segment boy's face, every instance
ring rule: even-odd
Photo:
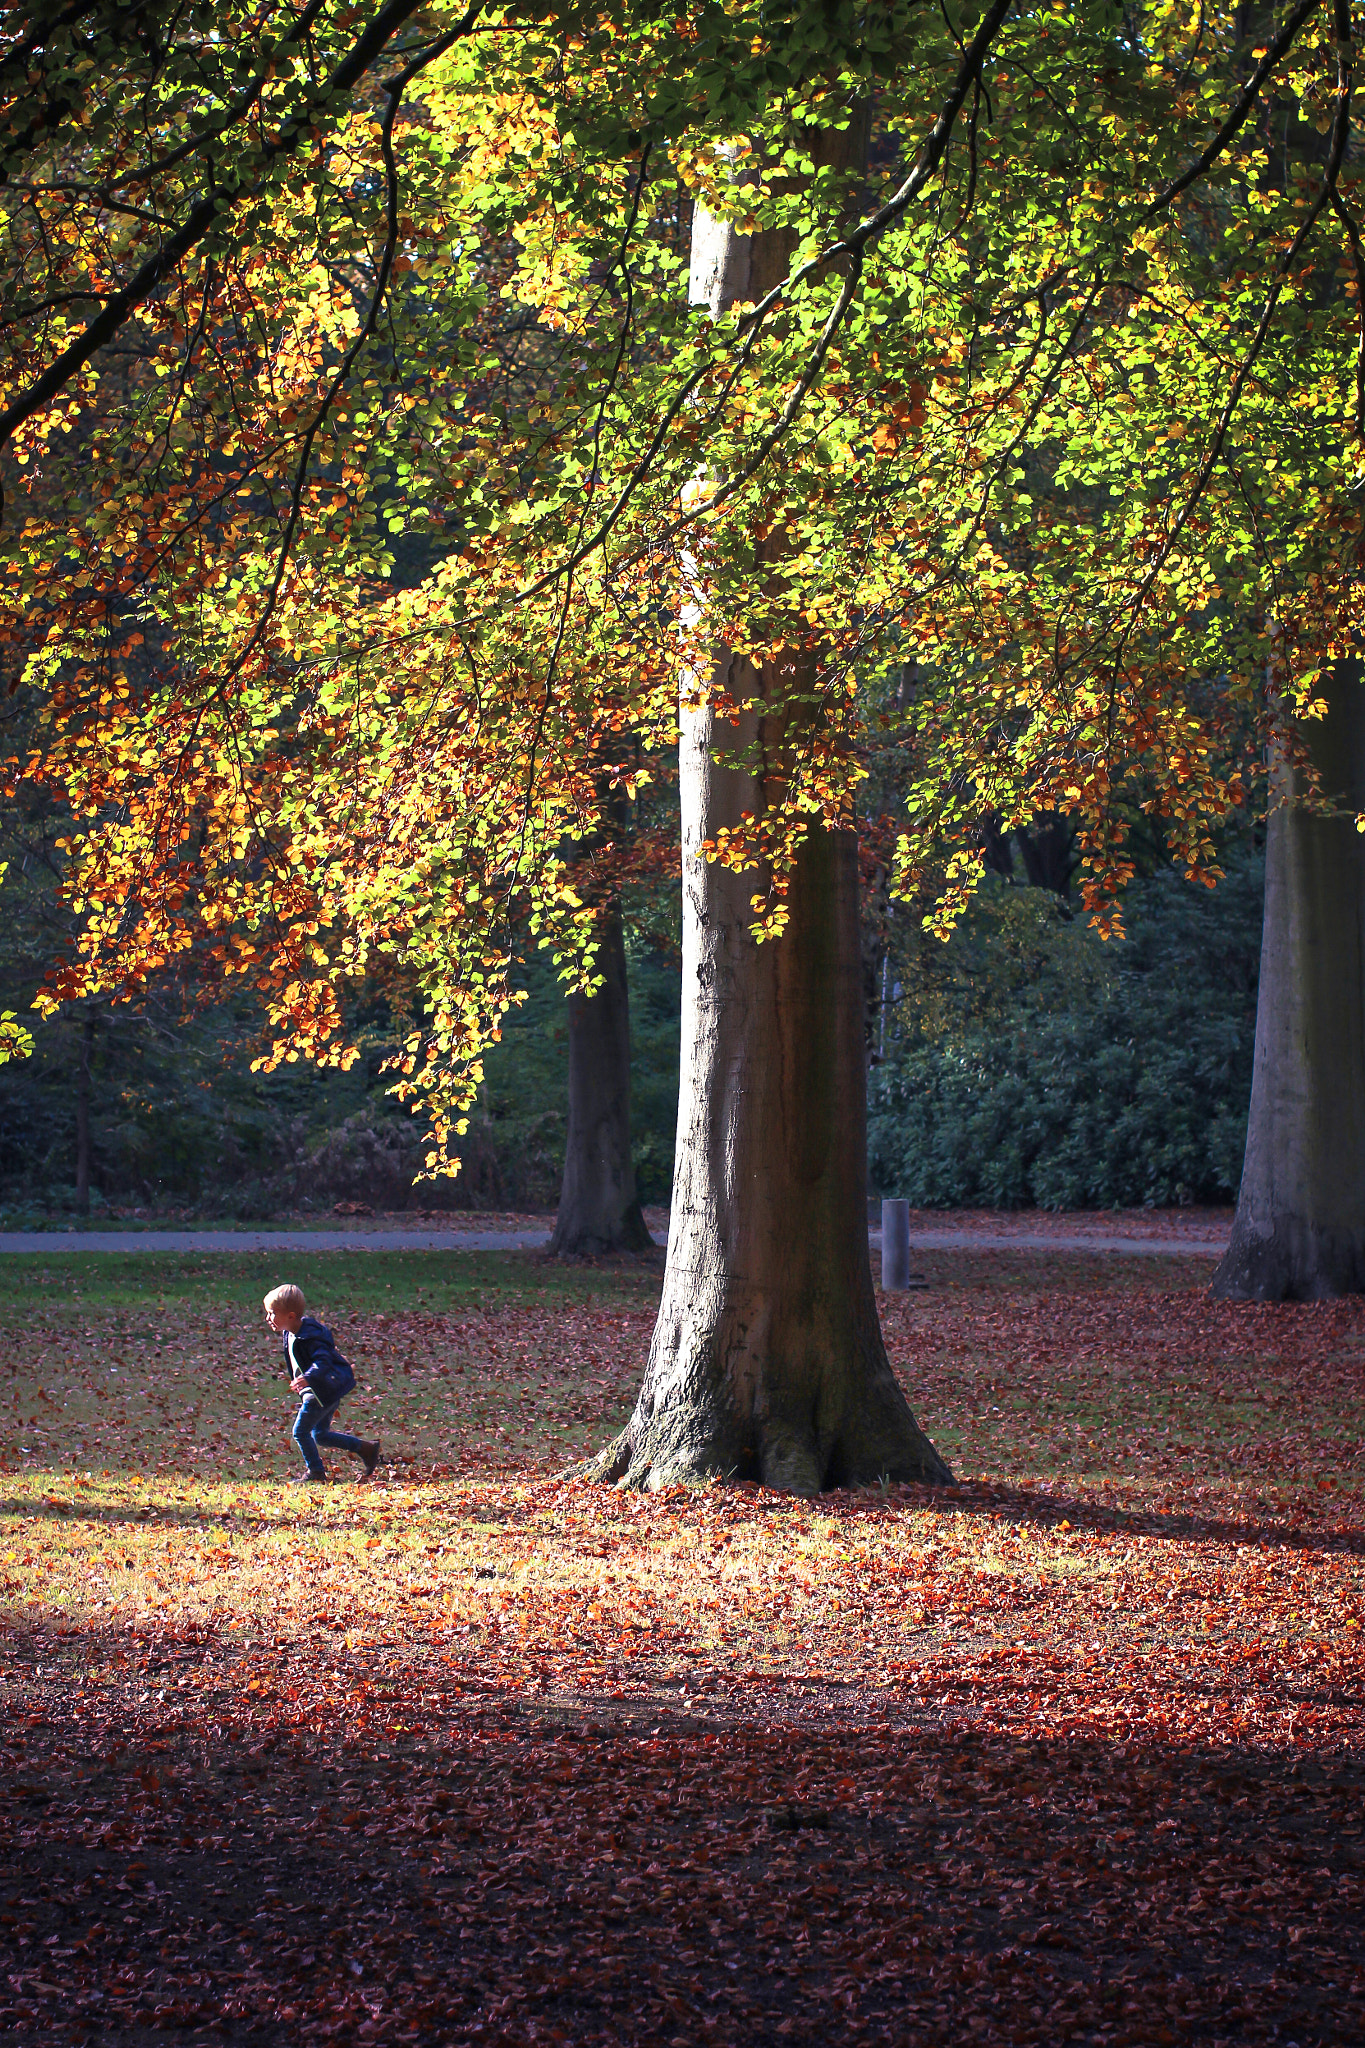
[[[271,1330],[277,1333],[296,1333],[301,1320],[300,1312],[275,1304],[266,1307],[265,1312],[267,1322]]]

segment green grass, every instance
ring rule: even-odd
[[[258,1479],[289,1476],[300,1468],[289,1434],[296,1402],[288,1390],[279,1340],[266,1328],[261,1296],[282,1279],[298,1283],[356,1367],[359,1386],[342,1411],[341,1426],[382,1440],[389,1470],[471,1468],[553,1470],[590,1451],[623,1420],[647,1343],[658,1285],[656,1267],[559,1267],[532,1255],[346,1251],[284,1258],[274,1253],[9,1256],[0,1265],[0,1460],[22,1470],[188,1473]]]
[[[259,1310],[264,1292],[287,1279],[327,1310],[372,1313],[418,1306],[432,1313],[489,1303],[583,1302],[605,1300],[652,1304],[658,1293],[658,1272],[648,1265],[604,1269],[588,1266],[560,1266],[531,1253],[339,1250],[314,1252],[90,1253],[56,1239],[51,1251],[0,1256],[0,1328],[14,1327],[30,1310],[46,1311],[64,1300],[101,1313],[130,1309],[190,1307],[199,1315],[217,1308],[234,1317],[245,1309]]]

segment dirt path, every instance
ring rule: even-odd
[[[393,1229],[379,1230],[187,1230],[18,1232],[0,1233],[0,1253],[51,1254],[73,1251],[80,1253],[318,1251],[392,1250],[519,1251],[544,1249],[549,1235],[539,1223],[533,1230],[470,1231]]]

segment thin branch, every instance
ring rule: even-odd
[[[1008,7],[994,9],[982,22],[955,81],[954,94],[941,113],[911,176],[886,205],[868,218],[842,242],[834,244],[778,285],[739,324],[739,330],[756,325],[785,292],[842,253],[856,252],[904,212],[941,158],[957,113]],[[1290,47],[1302,27],[1322,0],[1303,0],[1290,16],[1212,141],[1187,170],[1149,201],[1139,218],[1144,221],[1154,218],[1209,169],[1243,125],[1269,73]],[[778,427],[766,436],[758,451],[711,500],[673,521],[649,546],[660,545],[702,516],[711,514],[749,480],[794,419],[815,378],[803,375],[802,386],[785,409]],[[622,512],[627,495],[632,495],[662,436],[662,427],[644,461],[632,473],[617,503]],[[1116,274],[1116,263],[1107,275],[1093,281],[1085,302],[1086,311]],[[815,350],[822,362],[833,332],[828,322]],[[648,550],[640,547],[617,565],[626,568]],[[1050,373],[1054,375],[1073,343],[1080,324]],[[669,424],[688,394],[682,393],[662,426]],[[621,514],[616,507],[600,537],[604,538]],[[847,311],[846,292],[835,311],[840,321]],[[562,567],[541,580],[541,586],[563,571]],[[1338,8],[1348,7],[1348,0],[1334,0]],[[1036,417],[1037,403],[1029,417]]]
[[[169,454],[174,422],[186,393],[194,358],[206,327],[212,294],[218,279],[216,266],[211,258],[205,265],[200,310],[192,333],[187,343],[183,362],[160,438]],[[147,457],[139,457],[133,472],[141,471]]]
[[[775,427],[765,436],[756,454],[701,508],[675,522],[649,546],[657,545],[701,515],[713,512],[747,482],[792,424],[822,367],[830,345],[854,300],[864,248],[903,215],[938,170],[958,115],[986,57],[1015,0],[993,0],[966,52],[943,106],[909,174],[893,197],[850,232],[780,282],[737,323],[735,333],[750,340],[770,312],[797,288],[842,256],[851,259],[835,306]],[[516,595],[523,602],[575,568],[608,539],[649,470],[669,430],[710,368],[709,363],[688,379],[671,400],[645,452],[633,468],[608,514],[592,537],[575,548],[565,560]],[[647,550],[642,548],[624,559],[626,567]]]
[[[1300,4],[1288,18],[1264,55],[1224,122],[1206,147],[1181,174],[1151,200],[1140,218],[1147,221],[1164,210],[1184,191],[1204,175],[1243,126],[1255,103],[1266,80],[1291,47],[1301,28],[1318,8],[1322,0],[1302,0]]]
[[[1282,257],[1250,345],[1237,368],[1231,388],[1189,493],[1127,609],[1128,615],[1114,655],[1113,668],[1116,677],[1128,643],[1145,603],[1181,535],[1201,500],[1221,451],[1247,382],[1264,345],[1276,309],[1296,259],[1332,197],[1349,140],[1353,83],[1353,46],[1349,36],[1348,0],[1336,0],[1337,23],[1345,13],[1348,33],[1337,40],[1338,75],[1337,100],[1329,158],[1319,195]]]
[[[973,100],[968,126],[968,147],[969,169],[967,192],[955,232],[960,230],[973,211],[978,177],[977,128],[981,102],[981,87],[979,77],[974,85]]]
[[[1357,293],[1357,343],[1355,367],[1355,431],[1358,438],[1365,440],[1365,257],[1359,225],[1334,181],[1331,191],[1331,203],[1347,234],[1351,250]]]
[[[1346,231],[1351,249],[1357,292],[1357,321],[1358,335],[1355,374],[1356,389],[1355,428],[1358,437],[1365,440],[1365,259],[1360,230],[1354,215],[1340,192],[1338,181],[1340,165],[1344,160],[1347,137],[1344,132],[1335,168],[1329,168],[1328,183],[1333,208]],[[1338,55],[1338,91],[1343,97],[1349,123],[1349,105],[1353,84],[1353,49],[1349,0],[1334,0],[1334,18]]]
[[[13,44],[0,58],[0,86],[7,85],[11,73],[26,83],[33,58],[53,34],[75,25],[96,6],[98,0],[74,0],[72,4],[44,19],[40,17],[25,41]],[[144,9],[139,4],[128,11],[133,18]]]
[[[14,401],[0,417],[0,447],[4,446],[23,422],[50,402],[212,229],[237,204],[240,192],[209,192],[193,206],[179,229],[154,252],[124,288],[106,301],[100,313]],[[389,0],[341,62],[334,68],[321,97],[349,90],[379,58],[398,29],[418,8],[422,0]],[[274,142],[262,143],[260,154],[266,163],[292,153],[311,132],[315,108],[308,106],[287,122]],[[470,29],[483,2],[474,0],[458,29],[442,40],[445,45]]]
[[[107,189],[70,181],[47,184],[25,182],[14,182],[10,187],[22,202],[31,203],[38,199],[51,197],[85,199],[112,214],[142,221],[161,230],[170,224],[168,217],[142,206],[114,198]]]
[[[272,54],[272,62],[255,74],[235,100],[228,105],[214,129],[189,137],[185,142],[150,164],[131,168],[113,181],[113,189],[130,184],[147,182],[221,139],[223,132],[239,123],[253,109],[274,72],[275,64]],[[281,37],[276,49],[284,48],[303,37],[328,0],[309,0],[309,4],[291,28]]]
[[[628,252],[640,209],[652,146],[647,139],[643,146],[638,174],[620,245],[610,268],[620,267],[625,284],[626,304],[615,360],[600,397],[593,432],[593,466],[580,510],[575,547],[581,538],[600,470],[600,442],[606,407],[617,384],[633,328],[634,300]],[[543,694],[529,750],[519,848],[520,856],[530,824],[532,795],[540,745],[553,696],[558,664],[569,614],[573,581],[572,572],[566,577],[557,628],[546,673]]]
[[[1029,434],[1061,368],[1069,358],[1081,335],[1105,280],[1102,276],[1093,281],[1050,367],[1039,383],[1036,396],[1016,432],[998,458],[980,493],[976,512],[967,533],[954,550],[949,568],[962,561],[984,518],[991,493]],[[1047,326],[1045,292],[1056,279],[1048,278],[1038,288],[1040,316],[1039,331],[1027,361],[998,405],[1003,406],[1024,383],[1041,353]]]
[[[322,400],[301,441],[287,518],[265,603],[242,650],[232,658],[223,680],[239,671],[260,642],[275,607],[302,513],[303,493],[315,440],[361,351],[376,330],[385,300],[399,238],[399,179],[393,148],[393,129],[404,92],[415,77],[471,28],[483,1],[473,0],[461,22],[415,57],[397,77],[380,82],[388,100],[380,135],[385,178],[386,218],[384,240],[366,315],[330,382]]]

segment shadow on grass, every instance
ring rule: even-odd
[[[971,1514],[1010,1523],[1055,1530],[1063,1520],[1079,1531],[1129,1533],[1179,1542],[1206,1541],[1268,1549],[1365,1556],[1365,1529],[1343,1526],[1310,1529],[1299,1525],[1304,1514],[1315,1511],[1296,1503],[1292,1512],[1300,1519],[1292,1524],[1232,1516],[1140,1508],[1130,1511],[1065,1494],[986,1483],[940,1488],[905,1485],[881,1497],[889,1502],[902,1501],[930,1511]],[[855,1502],[859,1496],[847,1495],[840,1497]]]
[[[196,1507],[189,1504],[84,1502],[66,1504],[43,1498],[37,1500],[0,1496],[0,1520],[10,1517],[58,1523],[91,1523],[107,1527],[151,1527],[194,1528],[209,1524],[225,1523],[246,1528],[276,1528],[280,1520],[258,1510],[228,1504],[220,1507]],[[278,1484],[281,1495],[292,1482],[283,1480]]]

